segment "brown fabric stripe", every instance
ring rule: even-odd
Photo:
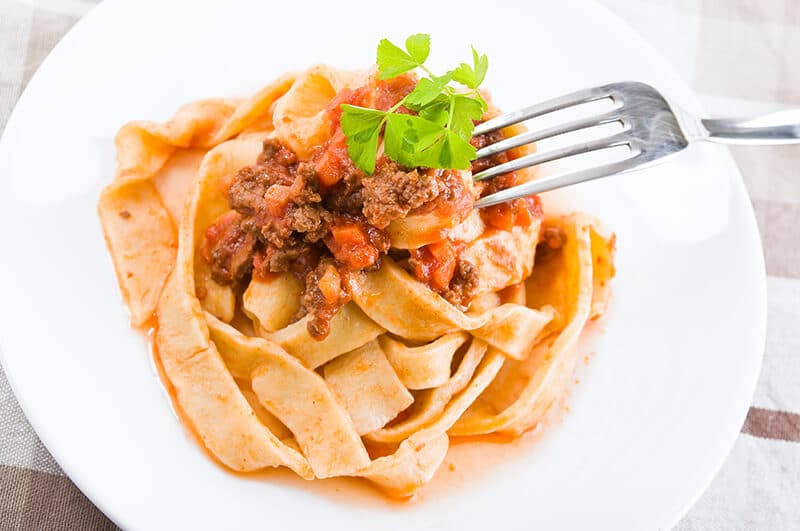
[[[783,411],[772,410],[754,407],[751,407],[741,431],[756,437],[794,442],[800,442],[800,414]]]
[[[57,531],[64,530],[118,530],[116,526],[92,504],[68,478],[22,468],[0,465],[0,529],[20,531],[39,530]]]

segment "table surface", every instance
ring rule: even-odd
[[[747,185],[762,236],[768,277],[768,330],[764,363],[752,406],[730,456],[709,489],[677,526],[676,530],[739,529],[800,529],[800,406],[800,146],[765,148],[731,148]],[[800,105],[800,0],[603,0],[606,5],[636,29],[676,66],[710,113],[724,115],[757,113]],[[80,493],[41,444],[19,408],[0,367],[0,529],[117,529],[114,525]],[[91,0],[0,0],[0,134],[18,97],[42,60],[68,29],[96,4]]]

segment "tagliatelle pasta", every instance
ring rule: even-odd
[[[118,165],[116,177],[100,196],[99,212],[121,289],[135,326],[154,326],[153,343],[184,421],[214,457],[234,471],[284,466],[306,479],[351,476],[366,478],[392,496],[407,497],[429,482],[446,455],[451,437],[498,433],[519,435],[545,421],[568,387],[576,361],[578,340],[588,321],[605,311],[613,269],[613,242],[592,218],[582,214],[546,218],[536,198],[480,212],[471,206],[482,194],[535,177],[531,170],[503,177],[493,184],[473,183],[471,170],[408,168],[379,154],[375,173],[369,176],[352,165],[339,123],[339,104],[352,102],[382,110],[395,104],[417,84],[410,74],[380,81],[373,71],[343,72],[320,66],[282,77],[249,98],[207,100],[184,106],[166,123],[132,122],[122,127],[116,138]]]

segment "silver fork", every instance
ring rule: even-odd
[[[617,122],[622,124],[622,130],[606,137],[574,144],[544,152],[537,152],[489,168],[474,175],[474,180],[484,180],[503,174],[569,157],[620,146],[629,146],[630,153],[620,160],[573,172],[541,178],[488,195],[475,203],[478,209],[532,194],[539,193],[649,166],[683,150],[693,141],[702,140],[733,144],[753,144],[766,145],[800,143],[800,109],[783,111],[755,118],[739,119],[700,119],[670,105],[653,86],[638,82],[619,82],[578,91],[496,117],[476,126],[474,135],[488,133],[533,118],[579,105],[609,98],[613,103],[613,108],[609,111],[536,131],[530,131],[502,140],[478,150],[477,158],[485,157],[538,141],[596,126]]]

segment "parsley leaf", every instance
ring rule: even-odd
[[[447,75],[430,78],[424,78],[420,80],[415,88],[411,93],[407,95],[404,101],[405,106],[411,109],[418,110],[431,103],[436,97],[440,95],[451,79],[451,74],[445,74]]]
[[[476,150],[471,144],[452,131],[445,130],[444,135],[434,144],[430,148],[423,152],[418,165],[427,167],[436,168],[467,169],[471,168],[471,162],[475,156]]]
[[[424,118],[441,126],[445,126],[449,117],[449,106],[450,102],[449,97],[443,94],[439,94],[435,99],[419,110],[419,116]]]
[[[443,132],[442,126],[418,116],[403,114],[388,114],[384,142],[384,149],[387,156],[404,165],[411,167],[418,166],[421,154],[442,138]]]
[[[377,50],[377,62],[380,79],[389,79],[410,71],[420,66],[420,63],[414,59],[411,55],[386,39],[382,39],[379,43]]]
[[[450,105],[452,110],[452,116],[450,129],[461,137],[470,138],[474,129],[474,121],[480,120],[484,111],[482,104],[477,100],[462,94],[457,94],[452,97]]]
[[[486,112],[488,108],[488,104],[481,94],[479,90],[474,90],[472,94],[475,100],[476,100],[480,103],[484,113],[485,112]]]
[[[465,63],[461,63],[453,72],[453,80],[461,84],[474,89],[477,85],[477,77],[473,68],[469,65]]]
[[[427,60],[430,50],[430,35],[424,34],[416,34],[408,37],[405,42],[407,52],[420,66]]]
[[[471,66],[465,63],[461,63],[453,72],[453,80],[473,90],[478,88],[484,80],[488,69],[488,57],[485,55],[479,55],[473,46],[472,50],[473,58],[473,65]]]
[[[357,166],[370,175],[374,172],[379,135],[386,116],[385,112],[343,104],[342,108],[341,123],[342,129],[345,133],[349,156]]]
[[[475,87],[469,87],[475,89],[483,83],[488,70],[488,58],[485,54],[480,56],[473,46],[472,48],[473,60],[473,70],[475,74]]]
[[[488,105],[477,89],[485,79],[488,68],[488,58],[472,48],[472,65],[464,63],[442,75],[437,76],[424,64],[430,53],[430,35],[416,33],[405,40],[405,51],[385,38],[380,41],[377,51],[378,78],[389,79],[419,68],[426,74],[409,94],[386,111],[382,111],[342,104],[341,126],[347,141],[348,152],[355,165],[370,175],[374,172],[380,135],[383,131],[384,155],[408,167],[468,169],[477,151],[470,143],[475,121],[480,120]],[[452,80],[471,90],[465,92],[458,91],[450,85]],[[418,114],[396,113],[401,106]]]

